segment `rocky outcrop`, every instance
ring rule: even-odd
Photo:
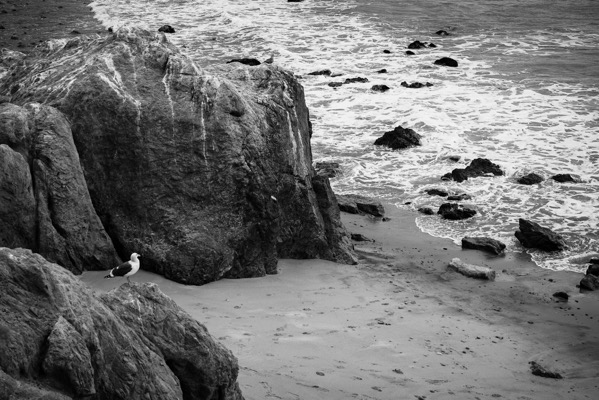
[[[448,265],[448,269],[459,273],[463,275],[471,278],[487,280],[494,281],[496,277],[496,274],[494,270],[488,267],[479,266],[462,262],[459,258],[453,258]]]
[[[340,211],[341,211],[353,214],[368,214],[377,217],[383,217],[385,212],[383,205],[378,201],[363,196],[351,194],[345,195],[337,195],[337,200]]]
[[[565,183],[569,182],[573,183],[577,182],[577,179],[575,178],[570,174],[557,174],[553,176],[552,175],[551,179],[557,182],[561,183]]]
[[[478,158],[471,161],[471,163],[465,168],[457,168],[446,174],[441,179],[448,180],[454,180],[457,182],[462,182],[470,178],[489,175],[500,176],[505,174],[498,165],[491,162],[489,159]]]
[[[436,65],[451,67],[458,67],[458,62],[455,60],[449,57],[442,57],[442,58],[436,60],[434,63]]]
[[[409,128],[405,128],[405,129],[401,126],[397,126],[391,131],[385,132],[382,137],[375,140],[374,144],[379,145],[386,146],[394,150],[399,149],[415,146],[421,145],[420,139],[423,137],[417,133],[413,130]]]
[[[561,236],[547,228],[541,226],[534,222],[520,218],[519,221],[519,229],[515,233],[516,238],[520,241],[523,246],[529,248],[537,248],[546,251],[559,251],[564,250],[567,246],[564,240]]]
[[[95,210],[121,257],[136,251],[144,256],[144,267],[177,281],[190,284],[200,284],[224,277],[251,277],[276,272],[277,257],[315,257],[343,262],[356,262],[347,233],[333,215],[322,215],[323,211],[337,208],[320,206],[335,200],[328,186],[323,184],[313,170],[310,142],[311,129],[302,87],[291,73],[272,65],[249,67],[236,63],[214,67],[215,75],[207,73],[165,39],[164,34],[124,28],[105,38],[80,38],[50,43],[11,71],[11,79],[3,81],[0,90],[12,93],[12,101],[21,104],[31,101],[42,101],[59,109],[68,117]],[[314,181],[322,191],[314,191]]]
[[[30,398],[64,399],[91,396],[96,400],[195,399],[243,400],[237,381],[238,366],[235,357],[209,335],[204,326],[189,316],[153,284],[125,286],[99,297],[95,295],[69,271],[28,250],[0,248],[0,291],[3,305],[0,309],[0,382],[5,382],[3,389],[16,396],[20,392],[30,392]],[[37,392],[45,393],[49,397],[32,397],[36,392],[27,385],[35,382]]]
[[[439,208],[437,214],[441,215],[444,219],[455,220],[461,220],[470,218],[477,214],[476,210],[465,207],[456,203],[443,203]]]
[[[544,181],[543,177],[535,173],[530,173],[528,174],[523,176],[519,178],[518,178],[517,182],[520,184],[529,185],[540,183]]]
[[[93,207],[69,124],[65,116],[54,108],[32,103],[22,107],[6,103],[0,106],[0,226],[0,246],[28,248],[78,274],[83,270],[104,269],[119,262],[116,252]]]
[[[491,253],[497,255],[502,254],[507,246],[500,241],[495,239],[484,237],[464,237],[461,242],[462,248],[469,249],[473,249],[480,250]]]

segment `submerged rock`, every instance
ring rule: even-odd
[[[461,220],[470,218],[477,214],[476,210],[468,208],[458,204],[454,203],[443,203],[440,207],[437,213],[441,215],[444,219],[455,220]]]
[[[422,42],[418,40],[416,40],[408,45],[408,49],[417,49],[426,48],[427,46],[427,42]]]
[[[570,182],[577,182],[577,180],[570,174],[558,174],[553,176],[550,178],[554,180],[557,182],[563,183]]]
[[[468,194],[464,193],[456,195],[449,195],[447,198],[447,200],[452,201],[458,201],[469,200],[473,197]]]
[[[8,382],[9,398],[32,381],[46,397],[13,397],[51,399],[80,398],[92,395],[98,400],[113,399],[143,400],[148,399],[198,399],[216,398],[228,400],[243,400],[237,382],[238,366],[236,358],[207,332],[206,328],[187,314],[159,290],[155,284],[125,285],[114,291],[101,296],[96,295],[67,270],[28,250],[0,248],[0,289],[3,305],[0,311],[0,382]],[[59,391],[67,396],[53,395],[53,391]]]
[[[435,188],[431,189],[428,189],[424,191],[429,195],[434,196],[447,197],[448,195],[449,194],[445,191],[440,189]]]
[[[498,255],[503,253],[506,247],[505,244],[498,240],[486,237],[463,237],[461,243],[463,248],[480,250],[484,251]]]
[[[383,69],[385,68],[381,69],[375,72],[380,73],[386,73],[388,72],[387,69]]]
[[[391,88],[386,85],[382,84],[378,85],[373,85],[371,89],[371,90],[380,92],[384,92],[390,89]]]
[[[314,171],[310,144],[311,128],[302,86],[292,74],[274,65],[252,67],[217,65],[210,74],[203,70],[162,35],[135,28],[122,28],[108,37],[80,37],[69,41],[50,42],[12,69],[10,77],[0,81],[0,91],[12,91],[12,101],[19,104],[40,100],[59,109],[71,123],[72,134],[93,207],[92,218],[98,216],[116,249],[124,256],[134,251],[144,255],[144,268],[176,281],[189,284],[200,284],[226,277],[248,277],[276,273],[277,257],[318,258],[350,263],[356,262],[347,231],[340,225],[338,210],[331,189]],[[90,224],[88,212],[78,216],[80,224]],[[101,262],[105,269],[114,263]],[[23,163],[14,158],[12,164]],[[91,246],[100,246],[96,239]],[[100,253],[87,251],[90,256]]]
[[[494,281],[496,277],[496,274],[494,270],[488,267],[484,267],[471,264],[464,263],[458,258],[453,258],[449,264],[448,269],[455,271],[463,275],[471,278],[489,280]]]
[[[415,146],[421,146],[420,140],[422,136],[418,134],[413,130],[409,128],[404,128],[400,126],[396,126],[393,131],[389,131],[384,133],[382,137],[378,138],[374,143],[376,145],[381,145],[386,146],[394,150],[399,149]]]
[[[435,32],[436,35],[443,36],[449,36],[450,34],[445,30],[439,30]]]
[[[159,32],[168,33],[175,33],[175,29],[172,26],[168,25],[162,25],[158,30]]]
[[[516,238],[521,242],[524,247],[531,248],[537,248],[546,251],[559,251],[564,250],[567,246],[564,240],[561,236],[547,228],[542,227],[538,224],[521,218],[519,221],[519,229],[515,233]]]
[[[242,58],[238,59],[233,59],[229,61],[226,62],[229,63],[239,63],[250,66],[256,66],[261,65],[261,62],[258,60],[254,58]]]
[[[447,57],[443,57],[433,62],[436,65],[438,65],[450,67],[458,67],[458,62],[455,60],[451,58]]]
[[[424,83],[416,82],[409,84],[407,82],[403,81],[402,83],[401,81],[401,86],[409,88],[415,88],[430,87],[434,85],[428,82]]]
[[[321,75],[326,76],[330,76],[331,74],[331,70],[329,69],[323,69],[325,70],[320,70],[311,72],[306,75],[310,75],[317,76]]]
[[[466,168],[457,168],[446,174],[441,179],[454,180],[460,183],[470,178],[491,174],[495,176],[502,176],[504,173],[498,165],[491,162],[489,159],[478,158],[473,160]]]
[[[535,173],[531,173],[521,177],[517,180],[518,183],[526,185],[531,185],[539,183],[540,183],[545,180],[544,179],[543,177]]]
[[[359,83],[367,83],[369,80],[366,78],[360,77],[357,77],[353,78],[346,78],[346,81],[345,79],[344,84]]]

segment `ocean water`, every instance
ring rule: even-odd
[[[567,251],[547,254],[531,251],[532,259],[543,268],[584,271],[587,258],[599,255],[599,46],[599,2],[592,0],[311,0],[293,4],[281,0],[97,0],[91,3],[97,17],[108,27],[136,25],[154,30],[166,23],[177,29],[168,39],[182,47],[204,68],[238,57],[252,57],[263,60],[273,55],[276,63],[296,73],[304,86],[314,128],[312,143],[314,160],[340,162],[341,174],[330,181],[336,193],[357,193],[381,198],[402,208],[437,207],[447,200],[422,193],[426,189],[439,188],[455,194],[468,193],[473,199],[463,203],[478,210],[478,215],[466,221],[445,221],[436,216],[419,216],[416,223],[424,232],[459,242],[463,236],[491,236],[508,244],[508,251],[525,251],[514,237],[519,218],[528,218],[563,235],[570,247]],[[455,168],[462,168],[477,157],[488,158],[505,170],[505,176],[475,178],[461,183],[441,181],[439,177]],[[393,151],[372,145],[377,137],[399,125],[423,135],[422,147]],[[580,181],[576,183],[558,183],[548,179],[538,185],[526,186],[515,183],[518,177],[533,171],[547,178],[559,173],[573,173]],[[415,50],[416,55],[406,56],[407,45],[415,40],[434,43],[437,47]],[[327,83],[360,76],[370,82],[344,85],[334,90]],[[432,63],[444,55],[458,60],[458,68],[439,67]],[[416,89],[401,87],[400,82],[432,82],[432,87]],[[307,73],[327,68],[341,77],[311,76]],[[375,84],[386,84],[392,89],[382,94],[370,89]],[[448,37],[434,35],[441,28],[451,33]],[[458,163],[449,160],[448,156],[460,156]],[[385,75],[375,72],[383,68],[389,70]]]

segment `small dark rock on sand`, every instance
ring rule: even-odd
[[[172,26],[168,25],[162,25],[158,30],[159,32],[168,33],[175,33],[175,29]]]
[[[463,206],[455,203],[443,203],[440,207],[437,213],[441,215],[444,219],[455,220],[461,220],[470,218],[477,214],[477,211]]]
[[[373,85],[371,89],[371,90],[379,92],[384,92],[390,89],[391,88],[386,85],[382,84],[378,85]]]
[[[532,362],[529,362],[532,374],[537,376],[556,379],[562,379],[563,377],[559,373],[547,370],[546,368],[540,365],[536,362],[534,361],[530,361]]]
[[[414,146],[421,146],[420,140],[422,136],[418,134],[413,130],[409,128],[404,128],[398,125],[393,131],[389,131],[384,133],[382,137],[378,138],[374,143],[376,145],[383,145],[395,150],[396,149],[401,149]]]
[[[519,178],[517,181],[519,184],[530,185],[536,184],[541,182],[545,180],[544,179],[543,177],[535,173],[530,173]]]
[[[520,241],[523,246],[529,248],[537,248],[546,251],[559,251],[564,250],[567,246],[563,238],[558,234],[545,227],[542,227],[537,223],[520,218],[519,221],[519,229],[515,233],[516,238]]]
[[[445,66],[450,67],[458,67],[458,62],[455,60],[451,58],[447,57],[442,57],[442,58],[435,61],[434,64],[437,65]]]
[[[553,297],[564,301],[568,301],[569,297],[569,295],[565,292],[561,292],[561,291],[553,294]]]
[[[597,290],[599,289],[599,277],[596,276],[591,274],[588,274],[584,276],[580,282],[580,288],[586,290],[592,291]]]
[[[506,247],[506,245],[500,241],[495,239],[484,237],[463,237],[462,240],[462,248],[469,249],[473,249],[485,251],[497,255],[499,255],[503,253]]]

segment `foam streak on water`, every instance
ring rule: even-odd
[[[139,25],[153,30],[170,23],[178,31],[168,38],[182,47],[204,67],[243,56],[264,60],[274,54],[275,62],[301,75],[314,127],[312,146],[315,160],[340,161],[344,173],[331,182],[338,193],[356,192],[381,197],[400,206],[409,201],[412,207],[439,206],[444,200],[423,194],[424,189],[436,187],[473,196],[469,204],[478,210],[478,216],[466,222],[446,222],[434,217],[419,217],[417,223],[427,233],[459,241],[463,236],[488,235],[506,241],[509,250],[522,250],[513,235],[520,217],[530,219],[563,234],[572,247],[567,253],[547,255],[533,254],[535,261],[545,268],[581,270],[585,257],[599,252],[599,74],[596,70],[599,53],[599,6],[589,0],[566,0],[555,2],[536,0],[466,0],[459,1],[425,0],[417,2],[396,0],[307,0],[301,3],[288,3],[283,0],[96,0],[91,6],[106,26]],[[505,177],[473,179],[463,183],[440,182],[440,175],[466,165],[475,157],[487,158],[503,167]],[[395,152],[372,146],[375,139],[398,124],[424,135],[423,147]],[[547,178],[560,172],[577,175],[583,182],[562,184],[549,180],[533,187],[516,184],[517,177],[533,171]],[[434,42],[438,48],[415,50],[416,56],[405,56],[406,45],[414,40]],[[369,78],[369,83],[345,85],[337,89],[326,86],[330,82],[358,76]],[[433,62],[444,55],[459,60],[459,68],[436,67]],[[305,75],[326,68],[344,75],[338,78]],[[418,89],[400,87],[401,82],[431,82],[433,87]],[[384,94],[369,90],[373,84],[385,84],[393,88]],[[450,31],[448,38],[433,35],[438,28]],[[456,164],[446,157],[459,154],[463,159]],[[388,74],[375,73],[385,67]]]

